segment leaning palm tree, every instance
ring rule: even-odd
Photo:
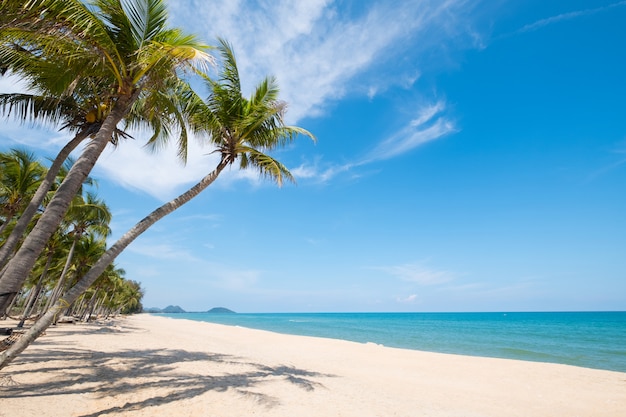
[[[35,88],[54,97],[70,94],[74,88],[94,78],[100,83],[105,80],[110,82],[107,94],[93,103],[93,113],[89,114],[89,121],[101,118],[101,123],[50,202],[36,225],[26,238],[18,251],[7,264],[5,271],[0,278],[0,312],[4,310],[24,282],[48,240],[60,223],[74,196],[115,133],[118,125],[128,114],[137,101],[150,96],[158,96],[153,102],[159,104],[163,88],[170,88],[179,78],[180,70],[193,67],[194,63],[207,63],[210,57],[204,52],[208,48],[191,36],[167,27],[167,13],[163,0],[95,0],[88,5],[79,0],[39,0],[27,2],[4,1],[0,3],[0,65],[23,77]],[[50,72],[50,68],[58,68],[61,61],[66,69],[60,74]]]
[[[306,130],[298,127],[285,125],[284,118],[285,104],[278,100],[278,88],[274,78],[267,78],[258,85],[251,97],[247,99],[243,96],[235,57],[229,44],[221,39],[219,49],[223,59],[223,68],[217,81],[205,78],[211,93],[205,102],[198,98],[188,100],[187,114],[194,114],[190,119],[194,131],[207,134],[220,156],[220,160],[213,170],[190,189],[174,199],[158,208],[139,222],[114,243],[80,280],[77,284],[72,287],[56,305],[48,310],[14,346],[0,355],[0,370],[22,351],[50,325],[59,311],[73,302],[92,285],[123,250],[146,230],[156,222],[188,202],[213,183],[225,168],[237,162],[242,169],[254,168],[264,177],[272,179],[280,186],[286,180],[294,181],[286,166],[265,152],[267,152],[290,143],[299,133],[314,139],[313,135]]]

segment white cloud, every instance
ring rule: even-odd
[[[403,154],[412,150],[421,145],[438,139],[457,130],[453,122],[444,116],[438,116],[445,108],[445,103],[441,101],[424,107],[419,110],[416,118],[410,121],[407,126],[388,138],[382,141],[370,154],[366,161],[385,160]]]
[[[28,84],[20,77],[14,75],[10,73],[8,73],[1,77],[0,78],[0,92],[5,94],[16,93],[23,93],[28,91]]]
[[[177,158],[175,148],[169,145],[154,154],[144,147],[145,142],[141,135],[132,135],[138,139],[123,140],[117,148],[110,146],[99,159],[96,170],[126,188],[140,190],[149,194],[162,201],[168,201],[183,191],[183,186],[193,185],[210,172],[217,166],[219,155],[209,155],[211,149],[203,147],[193,139],[189,141],[189,153],[187,165],[183,165]]]
[[[13,112],[10,117],[2,120],[2,129],[0,136],[12,146],[23,146],[41,149],[50,154],[44,156],[56,156],[53,154],[69,140],[66,133],[57,131],[53,128],[35,125],[29,120],[16,119]],[[21,93],[28,93],[27,83],[19,77],[9,74],[0,77],[0,93],[4,94]],[[0,113],[1,116],[7,116],[9,113]]]
[[[406,297],[399,297],[395,300],[398,302],[401,303],[415,303],[418,299],[418,298],[417,294],[412,294]]]
[[[458,31],[465,31],[472,39],[477,36],[465,25],[456,25],[457,20],[464,19],[472,3],[463,0],[407,2],[387,1],[374,2],[366,11],[360,3],[346,5],[327,0],[290,0],[263,2],[220,0],[209,3],[199,0],[170,5],[174,22],[201,34],[209,43],[219,36],[234,44],[243,83],[255,83],[268,74],[276,75],[282,92],[282,98],[289,103],[288,119],[295,121],[307,117],[320,115],[328,111],[328,103],[340,98],[350,91],[362,91],[363,95],[374,94],[390,84],[411,85],[419,76],[418,62],[412,63],[410,74],[400,76],[372,76],[376,85],[363,86],[353,81],[356,76],[376,68],[388,66],[384,64],[390,56],[396,60],[395,67],[408,48],[417,45],[436,45],[442,39],[458,39]]]
[[[392,85],[408,87],[420,77],[419,61],[411,62],[408,71],[396,75],[394,61],[416,45],[433,45],[442,40],[455,38],[458,31],[468,31],[467,25],[455,25],[456,20],[467,19],[468,2],[462,0],[407,2],[383,1],[375,2],[365,11],[359,2],[346,8],[351,11],[340,9],[345,5],[326,0],[255,2],[240,0],[218,0],[210,3],[200,0],[192,0],[185,2],[171,2],[169,6],[174,25],[181,26],[212,44],[218,35],[233,43],[245,89],[249,88],[270,73],[277,77],[282,92],[281,97],[291,106],[287,115],[290,124],[305,117],[317,116],[329,111],[329,105],[351,91],[372,97]],[[208,151],[190,140],[191,154],[186,168],[177,163],[174,149],[168,147],[155,155],[143,149],[146,136],[136,135],[137,139],[124,141],[117,150],[108,149],[98,163],[96,173],[100,172],[126,188],[140,190],[164,201],[172,198],[208,173],[216,164],[217,155],[207,156]],[[391,158],[454,131],[454,124],[443,116],[430,116],[427,112],[419,114],[410,125],[382,143],[369,160]],[[297,178],[318,178],[323,182],[366,162],[361,161],[320,169],[304,165],[292,171]],[[235,168],[220,175],[219,183],[227,186],[234,181],[244,180],[257,184],[262,184],[256,171],[241,171]],[[62,135],[38,132],[30,134],[28,144],[42,149],[42,144],[56,148],[68,138]],[[22,129],[2,133],[13,138],[27,138]],[[0,78],[2,91],[11,91],[11,80]],[[427,109],[439,114],[444,103],[436,103]],[[365,83],[356,76],[370,72],[370,80]],[[377,73],[382,68],[394,75]]]
[[[327,182],[338,175],[375,162],[400,156],[413,150],[418,147],[458,131],[458,129],[452,121],[442,114],[446,108],[445,102],[440,101],[424,106],[418,109],[416,116],[395,133],[379,142],[372,150],[368,152],[366,157],[354,162],[350,162],[340,165],[323,165],[321,160],[317,160],[312,164],[304,164],[291,171],[299,178],[314,179],[320,182]]]

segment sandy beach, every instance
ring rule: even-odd
[[[336,340],[285,335],[236,327],[142,315],[104,322],[59,326],[51,329],[0,374],[0,417],[40,416],[68,416],[85,417],[108,416],[355,416],[540,417],[624,416],[626,412],[626,373],[604,371],[561,365],[421,352]]]

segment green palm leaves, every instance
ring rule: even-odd
[[[5,366],[47,327],[62,310],[82,297],[81,303],[92,303],[83,296],[96,281],[107,274],[116,257],[133,241],[157,221],[188,202],[209,186],[227,166],[237,163],[241,169],[251,168],[280,185],[295,180],[286,167],[269,153],[290,143],[300,134],[315,139],[311,133],[299,127],[286,125],[284,120],[285,104],[278,99],[278,88],[275,78],[268,77],[261,81],[247,99],[242,93],[239,71],[231,46],[220,38],[218,49],[223,63],[217,79],[209,78],[203,68],[213,61],[207,53],[209,49],[193,36],[167,26],[167,15],[163,0],[94,0],[87,4],[77,0],[0,0],[0,73],[10,71],[22,77],[35,92],[31,95],[0,95],[0,110],[27,119],[63,124],[65,128],[76,131],[76,141],[92,137],[46,206],[41,216],[0,276],[0,313],[4,311],[33,269],[44,249],[48,248],[44,272],[52,261],[51,243],[59,227],[72,230],[74,239],[61,276],[70,275],[70,263],[75,263],[73,285],[13,347],[0,355],[0,369]],[[117,126],[121,121],[128,128],[148,127],[151,135],[147,144],[156,149],[177,133],[179,155],[184,161],[187,154],[188,129],[207,138],[222,158],[216,167],[190,189],[145,217],[106,250],[102,239],[108,232],[108,216],[104,207],[88,195],[77,201],[76,196],[83,182],[108,143],[123,135]],[[202,76],[209,90],[209,97],[203,101],[180,76],[186,72]],[[140,287],[132,285],[128,293],[140,298]],[[64,285],[60,279],[55,294],[60,294]],[[135,309],[138,303],[134,301],[123,308]],[[41,273],[38,287],[43,286],[45,273]],[[96,300],[97,289],[89,300]],[[89,254],[82,263],[82,253]]]
[[[38,186],[45,173],[45,169],[31,152],[16,149],[6,153],[0,154],[0,220],[2,223],[0,226],[0,233],[2,233],[12,221],[14,217],[21,212],[28,203]]]
[[[78,0],[35,0],[23,2],[3,0],[0,4],[0,67],[19,75],[38,95],[75,106],[63,112],[53,113],[49,101],[40,107],[32,106],[40,99],[23,97],[5,98],[3,110],[18,109],[18,113],[44,116],[51,120],[64,118],[65,126],[74,126],[79,132],[86,127],[92,138],[47,206],[41,218],[7,266],[5,273],[0,278],[0,310],[4,310],[23,282],[69,207],[73,198],[108,143],[121,134],[117,125],[133,112],[130,121],[155,128],[155,140],[170,131],[174,125],[181,131],[181,156],[186,154],[186,137],[184,121],[177,115],[167,117],[180,106],[170,100],[177,94],[168,90],[180,83],[180,71],[195,68],[195,62],[208,63],[207,47],[191,35],[167,27],[167,15],[163,0],[95,0],[88,5]]]
[[[210,90],[210,94],[206,101],[196,101],[190,104],[190,124],[196,132],[207,134],[224,160],[231,164],[238,161],[241,169],[251,168],[257,169],[262,176],[274,180],[280,187],[284,180],[294,181],[293,177],[284,165],[266,153],[291,142],[299,133],[314,139],[311,133],[299,127],[285,125],[283,117],[286,105],[278,99],[278,85],[273,77],[265,78],[255,89],[250,98],[245,98],[242,93],[238,69],[232,47],[224,40],[220,38],[218,49],[222,58],[222,70],[216,81],[205,76],[206,83]]]

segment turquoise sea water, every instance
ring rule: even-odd
[[[626,312],[551,312],[547,313],[318,313],[234,314],[190,313],[158,315],[179,319],[186,319],[246,327],[282,333],[341,339],[359,342],[371,342],[391,347],[446,353],[558,363],[593,368],[626,372]]]

